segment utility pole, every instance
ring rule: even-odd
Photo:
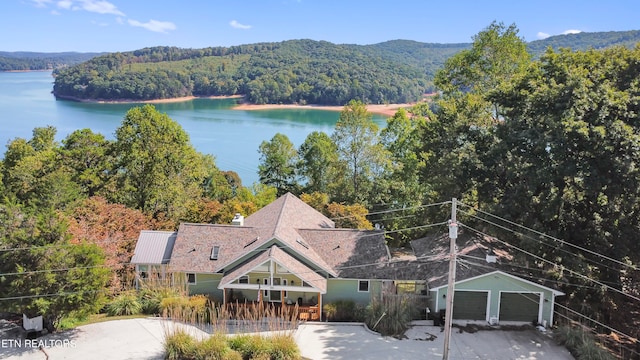
[[[449,353],[452,324],[453,308],[455,276],[456,268],[456,243],[458,226],[456,218],[457,206],[457,202],[456,198],[452,198],[452,208],[451,219],[449,223],[450,251],[450,256],[446,307],[445,313],[444,342],[443,360],[449,360]]]

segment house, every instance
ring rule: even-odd
[[[177,232],[161,231],[153,231],[143,230],[139,235],[131,262],[135,265],[136,275],[136,288],[139,288],[140,280],[152,277],[155,279],[166,279],[168,275],[167,267],[169,263],[177,234]]]
[[[454,300],[453,305],[453,318],[455,322],[468,321],[485,321],[491,324],[510,322],[521,322],[549,325],[553,324],[556,298],[565,294],[545,285],[539,278],[535,279],[523,269],[510,264],[512,257],[505,246],[494,238],[465,231],[458,235],[456,242],[458,249]],[[436,313],[445,310],[448,287],[448,276],[449,238],[447,234],[415,240],[410,243],[417,257],[431,264],[423,274],[429,285],[430,306]]]
[[[448,237],[425,238],[412,242],[414,252],[403,257],[393,256],[385,244],[384,232],[380,230],[361,230],[336,228],[334,222],[291,194],[287,193],[248,217],[237,214],[230,225],[182,223],[176,233],[145,231],[141,233],[133,259],[140,278],[144,270],[157,269],[171,273],[174,281],[184,281],[191,294],[205,294],[216,302],[225,304],[263,302],[282,304],[296,304],[302,308],[315,310],[317,314],[310,319],[321,319],[321,305],[347,299],[366,306],[373,297],[387,293],[410,292],[430,296],[430,308],[437,311],[444,308],[444,301],[439,300],[447,293],[441,286],[448,272]],[[562,294],[505,273],[485,275],[496,269],[489,267],[490,271],[469,274],[458,278],[456,297],[462,304],[472,302],[474,307],[484,307],[485,312],[472,312],[469,316],[454,304],[454,317],[490,320],[496,316],[501,320],[505,319],[505,309],[517,300],[511,294],[539,295],[538,300],[542,307],[538,320],[552,322],[553,297]],[[462,249],[461,255],[487,250],[476,246],[473,251]],[[519,317],[529,321],[531,313]],[[473,292],[485,296],[464,296]],[[473,277],[480,274],[488,277]],[[439,246],[441,240],[447,243]]]
[[[246,218],[236,215],[231,225],[182,223],[176,233],[167,270],[172,273],[174,280],[183,278],[191,294],[204,294],[221,303],[246,302],[260,301],[322,307],[323,303],[347,299],[363,304],[368,304],[372,295],[380,294],[386,280],[376,277],[375,268],[384,267],[389,260],[389,253],[385,244],[383,232],[379,230],[361,230],[336,228],[334,222],[293,195],[288,193]],[[158,249],[151,257],[149,245],[154,241],[160,247],[170,244],[171,234],[163,232],[145,232],[140,235],[133,261],[140,271],[161,264]]]

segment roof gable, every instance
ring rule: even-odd
[[[232,270],[226,274],[220,281],[219,289],[252,271],[266,262],[271,260],[275,262],[303,280],[322,293],[326,293],[327,287],[327,282],[325,278],[296,259],[275,245],[273,245],[267,250],[256,256],[251,260]]]
[[[522,282],[551,292],[556,296],[561,296],[565,295],[565,293],[545,286],[522,278],[499,270],[498,270],[472,277],[462,280],[456,282],[456,284],[461,284],[473,281],[481,278],[493,276],[497,274],[510,278],[516,281]],[[431,290],[436,290],[444,288],[449,286],[445,284],[434,288]]]

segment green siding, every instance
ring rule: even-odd
[[[369,305],[372,296],[379,296],[381,292],[381,287],[382,281],[378,280],[369,280],[369,292],[358,292],[358,279],[329,279],[327,283],[327,293],[323,297],[323,304],[332,303],[341,300],[351,300],[362,305]]]
[[[219,274],[212,274],[196,273],[196,285],[188,285],[189,295],[203,294],[212,297],[215,302],[222,302],[223,295],[223,291],[217,288],[223,275]],[[176,274],[176,276],[185,276],[180,274]]]

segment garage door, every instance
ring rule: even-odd
[[[468,320],[486,320],[486,315],[488,292],[456,291],[454,296],[453,315],[453,319]]]
[[[521,321],[532,322],[538,320],[540,295],[536,293],[501,293],[500,302],[500,312],[499,319],[502,321]]]

